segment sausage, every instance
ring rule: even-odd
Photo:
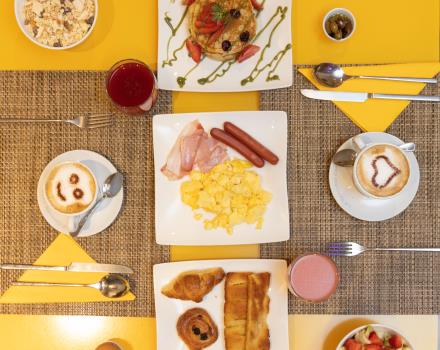
[[[240,141],[228,134],[224,131],[218,128],[212,128],[210,132],[211,136],[221,142],[229,146],[238,152],[242,155],[254,165],[260,168],[264,166],[264,160],[248,147]]]
[[[224,130],[229,134],[235,138],[240,141],[248,147],[263,159],[274,165],[278,163],[279,159],[276,155],[263,145],[256,140],[246,132],[230,122],[224,122]]]

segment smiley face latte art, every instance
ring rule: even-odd
[[[401,150],[395,146],[382,144],[373,146],[362,153],[358,161],[356,172],[358,180],[363,189],[372,195],[378,197],[386,197],[394,195],[400,192],[406,185],[408,181],[410,172],[408,160]]]
[[[57,166],[50,172],[45,188],[47,198],[51,205],[57,210],[66,214],[73,214],[82,212],[94,201],[96,192],[96,185],[94,177],[88,168],[79,163],[64,163]]]

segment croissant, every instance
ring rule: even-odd
[[[211,269],[186,271],[180,274],[169,283],[162,288],[161,292],[167,297],[184,300],[191,300],[198,303],[202,301],[205,295],[206,295],[218,284],[223,280],[225,273],[222,268],[209,268]]]

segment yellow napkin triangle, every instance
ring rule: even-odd
[[[371,99],[364,103],[344,102],[334,102],[337,107],[345,114],[359,127],[365,131],[385,131],[409,104],[409,101],[377,100]],[[355,79],[347,81],[339,87],[334,89],[328,88],[319,84],[314,77],[312,69],[298,69],[314,85],[320,90],[348,91],[359,92],[401,94],[409,94],[414,95],[419,94],[427,84],[419,83],[395,82],[375,80]],[[350,75],[367,75],[390,76],[431,78],[438,74],[440,70],[440,63],[437,62],[433,63],[423,63],[370,66],[344,67],[344,71]],[[425,102],[414,102],[417,103],[427,103]]]
[[[0,298],[0,303],[14,303],[18,304],[25,303],[52,303],[75,302],[127,301],[136,299],[134,295],[130,293],[121,298],[111,299],[104,297],[96,290],[91,288],[61,287],[35,287],[11,286]],[[95,262],[81,247],[75,240],[68,235],[60,234],[34,264],[37,265],[55,265],[66,266],[73,262]],[[98,282],[106,273],[53,272],[49,271],[37,271],[27,270],[19,279],[19,281],[51,282],[60,283],[73,283],[88,284]]]

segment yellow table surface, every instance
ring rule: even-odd
[[[294,62],[299,63],[315,63],[325,58],[337,61],[372,63],[381,53],[381,58],[375,62],[435,61],[439,59],[438,31],[439,13],[437,0],[420,0],[415,3],[410,0],[339,2],[332,0],[297,0],[293,8],[294,48]],[[100,0],[99,18],[95,30],[87,41],[79,47],[66,51],[54,52],[38,47],[26,39],[16,25],[13,10],[13,0],[2,0],[0,4],[0,30],[2,34],[2,54],[0,58],[0,69],[107,69],[118,60],[131,57],[143,60],[156,68],[157,17],[157,0]],[[12,350],[33,349],[69,350],[92,349],[99,343],[112,338],[121,338],[128,342],[127,350],[155,349],[155,324],[152,318],[126,318],[2,315],[0,319],[0,338],[3,342],[1,348]],[[258,93],[228,94],[202,94],[174,93],[174,112],[229,110],[258,110]],[[358,18],[359,28],[350,46],[342,44],[338,47],[310,39],[319,26],[318,17],[333,5],[350,7]],[[237,247],[211,248],[172,247],[172,260],[205,258],[238,257],[259,257],[258,245]],[[393,27],[388,31],[393,40],[386,36],[377,36],[372,23],[367,24],[367,17],[380,18],[385,17],[393,22],[398,18],[407,26]],[[420,19],[423,14],[423,26],[411,32],[406,29],[412,18]],[[303,22],[307,30],[313,24],[312,31],[304,31],[305,35],[295,33]],[[425,35],[414,37],[421,29]],[[32,330],[24,335],[23,330]]]

